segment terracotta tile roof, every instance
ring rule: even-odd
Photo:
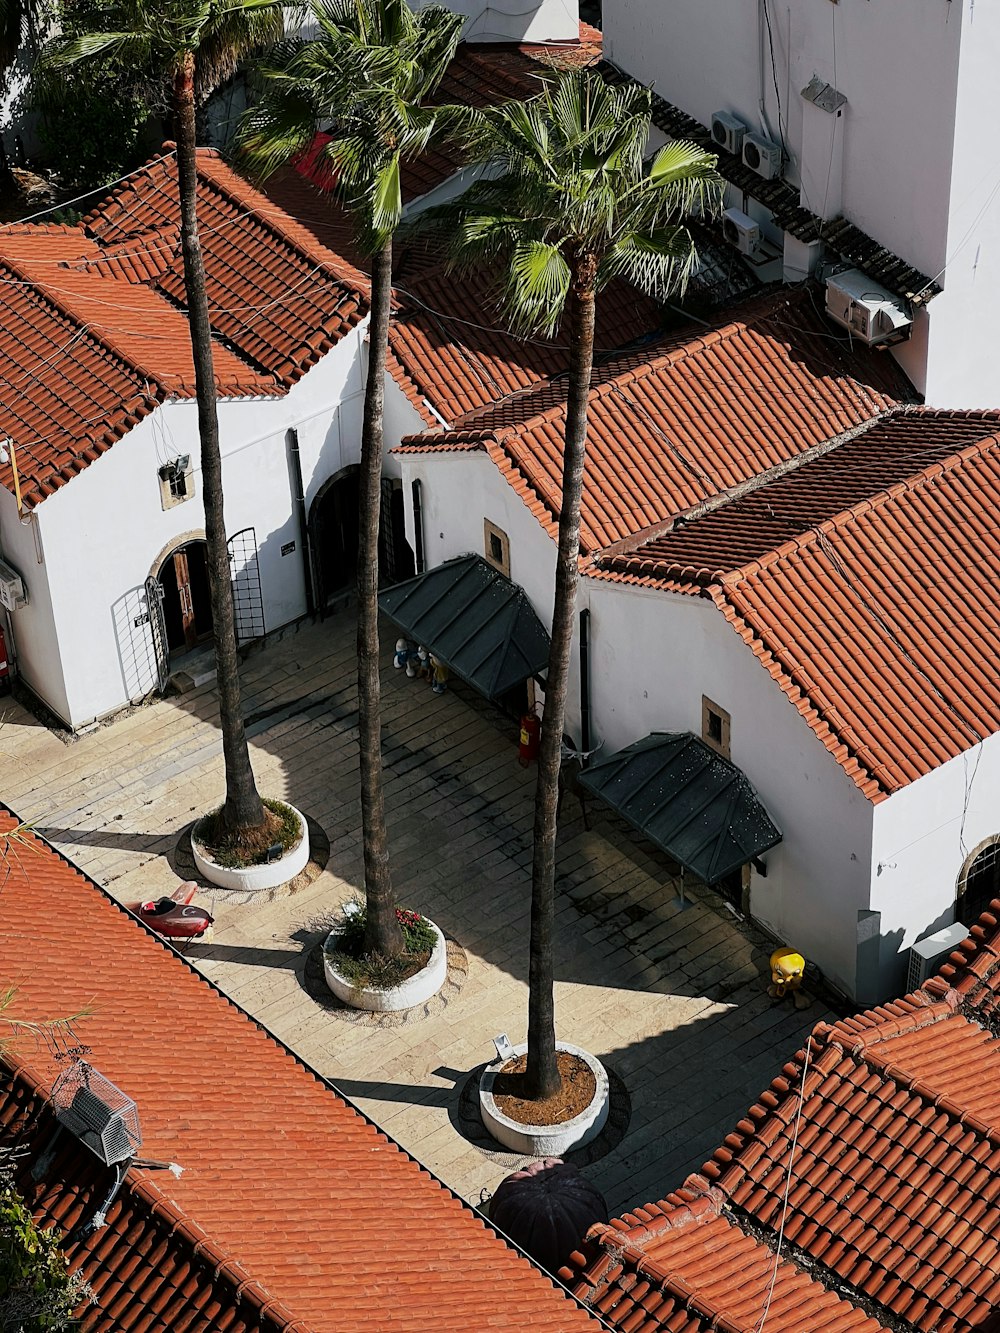
[[[1000,498],[1000,416],[979,420],[980,443],[964,446],[969,418],[946,413],[919,414],[931,438],[954,427],[954,451],[724,577],[709,590],[719,608],[865,795],[876,802],[1000,730],[1000,691],[994,667],[1000,640],[1000,544],[997,540],[996,511]]]
[[[82,1313],[82,1329],[143,1333],[153,1330],[286,1330],[290,1333],[421,1333],[429,1327],[551,1330],[556,1333],[593,1328],[591,1317],[491,1232],[479,1217],[72,865],[31,834],[30,846],[11,859],[1,898],[0,975],[17,980],[19,1012],[35,1016],[93,1010],[79,1029],[94,1065],[138,1102],[146,1154],[183,1165],[181,1177],[133,1167],[103,1230],[71,1247],[70,1257],[100,1293],[100,1306]],[[0,1118],[10,1139],[34,1133],[33,1145],[45,1139],[46,1117],[32,1114],[61,1068],[42,1046],[7,1053],[15,1073],[0,1090]],[[71,1228],[100,1198],[94,1160],[86,1149],[63,1144],[52,1171],[31,1200],[40,1217]],[[2,813],[0,833],[15,822]]]
[[[796,1265],[782,1258],[776,1266],[773,1252],[747,1235],[721,1211],[721,1194],[683,1189],[656,1203],[650,1203],[608,1226],[598,1225],[591,1229],[585,1249],[574,1255],[575,1265],[561,1272],[575,1294],[616,1329],[633,1333],[755,1333],[767,1309],[767,1333],[874,1333],[884,1326],[804,1274]]]
[[[1000,1134],[996,1120],[984,1120],[978,1111],[995,1115],[1000,1089],[1000,1067],[993,1037],[959,1010],[959,995],[937,980],[922,991],[830,1028],[821,1024],[814,1030],[783,1234],[791,1251],[822,1266],[825,1275],[924,1333],[971,1333],[992,1326],[987,1321],[1000,1305]],[[735,1212],[771,1232],[780,1224],[805,1055],[801,1050],[704,1169]],[[971,1089],[954,1062],[970,1060],[980,1082],[992,1090]]]
[[[848,352],[834,339],[805,291],[765,297],[731,311],[713,327],[693,333],[689,326],[665,339],[595,368],[588,420],[588,461],[582,509],[582,550],[593,554],[802,455],[834,436],[856,429],[913,393],[893,362],[866,352]],[[553,530],[559,510],[566,383],[560,377],[458,419],[450,431],[406,438],[402,450],[428,452],[475,448],[486,450],[542,523]]]
[[[458,275],[437,267],[411,277],[400,275],[396,288],[400,307],[390,329],[390,343],[401,368],[416,390],[450,423],[564,372],[567,358],[564,339],[558,333],[552,343],[515,337],[507,332],[494,301],[494,289],[486,277],[479,274]],[[657,304],[624,283],[615,283],[603,294],[598,306],[596,346],[604,351],[622,347],[661,328],[662,314]]]
[[[198,151],[198,214],[214,332],[255,365],[273,374],[283,387],[293,383],[363,317],[371,291],[368,277],[316,240],[311,233],[230,169],[212,149]],[[142,233],[156,232],[155,250],[162,254],[165,229],[174,228],[179,236],[175,158],[171,153],[149,164],[148,169],[119,188],[83,221],[86,232],[105,246],[145,250]],[[185,299],[182,259],[178,244],[172,261],[155,280],[155,287],[182,307]],[[139,272],[132,281],[145,281]]]
[[[775,1287],[766,1318],[767,1333],[843,1333],[856,1329],[924,1333],[995,1333],[1000,1326],[1000,1057],[995,1025],[1000,973],[1000,905],[996,901],[940,975],[909,996],[812,1031],[807,1049],[797,1052],[704,1168],[663,1200],[634,1210],[607,1227],[597,1226],[560,1276],[620,1333],[758,1333],[772,1273]]]
[[[36,505],[95,460],[156,406],[161,391],[77,322],[36,287],[18,277],[16,270],[0,263],[0,435],[15,440],[24,501],[29,507]],[[0,484],[13,491],[11,466],[0,463]]]
[[[186,321],[173,155],[155,159],[110,196],[79,226],[12,224],[0,227],[0,431],[15,442],[25,504],[34,507],[93,461],[166,398],[190,396],[195,392],[192,358]],[[231,397],[280,395],[364,316],[370,289],[367,279],[227,168],[213,151],[199,150],[199,211],[213,319],[213,354],[219,393]],[[0,485],[13,489],[12,468],[0,464]]]

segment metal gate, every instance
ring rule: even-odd
[[[156,687],[161,694],[165,688],[169,675],[169,653],[163,609],[164,590],[158,579],[149,576],[145,583],[145,595],[157,682]]]
[[[129,590],[112,605],[112,613],[126,698],[131,702],[141,700],[153,690],[163,693],[169,674],[169,652],[162,606],[163,590],[157,579],[149,577],[143,585]]]
[[[233,594],[237,645],[241,645],[264,636],[265,628],[255,529],[250,527],[237,532],[229,539],[228,544]]]

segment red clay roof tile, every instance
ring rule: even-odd
[[[689,326],[663,340],[595,367],[588,416],[588,457],[582,511],[581,547],[588,554],[612,546],[774,468],[788,464],[847,429],[857,429],[913,392],[891,362],[867,353],[847,354],[838,342],[830,340],[806,293],[783,292],[729,312],[716,328],[694,334]],[[548,380],[456,421],[453,430],[404,439],[400,452],[433,452],[473,446],[487,450],[517,492],[552,532],[559,512],[566,379]]]
[[[817,1024],[805,1049],[796,1055],[699,1174],[658,1204],[647,1204],[606,1227],[598,1225],[561,1275],[576,1293],[602,1312],[616,1331],[634,1327],[638,1282],[645,1277],[662,1299],[659,1305],[644,1303],[638,1327],[646,1333],[703,1333],[718,1327],[758,1333],[772,1276],[775,1285],[765,1321],[768,1333],[908,1329],[921,1333],[985,1333],[1000,1326],[1000,1067],[995,1030],[1000,1000],[1000,970],[983,979],[973,965],[983,956],[1000,963],[1000,900],[949,964],[919,992],[833,1024]],[[781,1232],[781,1259],[774,1255]]]
[[[0,431],[15,443],[25,504],[35,506],[85,468],[166,398],[193,394],[192,356],[185,314],[174,157],[157,158],[120,187],[79,226],[12,224],[0,227],[0,383],[5,387],[0,408]],[[367,279],[233,173],[209,150],[198,150],[199,211],[215,338],[212,352],[221,396],[279,396],[364,316],[370,289]],[[0,464],[0,485],[13,489],[11,468]]]
[[[94,1064],[138,1103],[146,1153],[184,1166],[180,1179],[133,1166],[103,1231],[70,1247],[71,1262],[93,1283],[100,1305],[81,1314],[82,1329],[122,1333],[213,1328],[245,1333],[387,1332],[441,1327],[581,1331],[594,1327],[590,1316],[490,1231],[479,1217],[56,852],[28,833],[28,846],[9,862],[1,902],[0,975],[18,978],[18,1012],[41,1015],[93,1010],[79,1030]],[[0,1136],[25,1138],[35,1148],[47,1141],[53,1122],[41,1104],[61,1066],[42,1048],[6,1055],[15,1072],[0,1093]],[[51,1171],[30,1200],[39,1218],[70,1228],[92,1210],[108,1182],[90,1151],[63,1138]],[[0,835],[15,823],[2,813]]]

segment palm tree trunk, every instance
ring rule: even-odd
[[[197,182],[193,51],[183,54],[174,73],[173,108],[176,136],[183,264],[195,377],[200,444],[209,587],[214,630],[221,729],[227,794],[221,821],[226,832],[258,827],[264,823],[264,810],[254,779],[242,717],[239,669],[229,555],[225,528],[221,457],[208,299],[196,214]]]
[[[587,413],[594,343],[596,260],[586,254],[574,260],[572,285],[568,303],[570,319],[570,365],[554,605],[538,765],[534,818],[529,967],[528,1052],[525,1081],[528,1098],[539,1099],[553,1095],[560,1087],[555,1044],[553,970],[558,781],[565,718],[577,587],[579,575],[580,515],[586,445]]]
[[[378,550],[383,452],[383,418],[386,354],[391,307],[392,243],[389,239],[373,257],[371,307],[368,342],[369,354],[361,441],[357,632],[359,734],[363,842],[366,897],[365,951],[392,957],[402,952],[404,941],[395,913],[396,906],[390,875],[381,757],[380,677],[378,617]]]

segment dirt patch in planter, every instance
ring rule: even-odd
[[[550,1098],[530,1101],[524,1094],[525,1073],[527,1062],[527,1055],[520,1055],[507,1062],[495,1078],[491,1091],[498,1110],[511,1119],[524,1125],[557,1125],[567,1122],[588,1109],[596,1092],[596,1078],[590,1066],[578,1056],[569,1052],[557,1052],[557,1065],[563,1086]]]

